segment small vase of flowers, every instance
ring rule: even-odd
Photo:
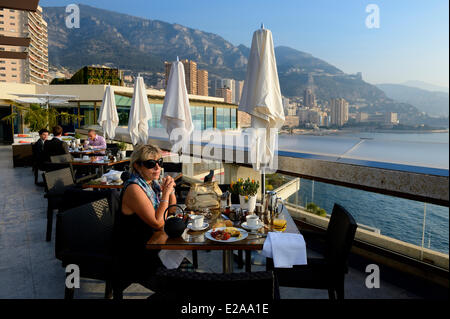
[[[256,204],[256,198],[257,192],[259,188],[259,182],[252,179],[248,178],[245,180],[239,179],[235,182],[230,185],[231,190],[233,194],[239,194],[240,205],[241,209],[246,210],[249,212],[254,212]]]

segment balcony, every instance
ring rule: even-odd
[[[33,185],[33,178],[28,168],[14,168],[10,167],[11,150],[10,146],[0,146],[0,173],[8,184],[13,185],[0,195],[2,200],[5,204],[0,213],[2,217],[0,244],[1,253],[5,258],[0,259],[1,272],[0,278],[3,283],[0,287],[0,298],[53,298],[58,299],[62,298],[65,273],[59,262],[54,255],[54,247],[43,240],[46,221],[45,216],[46,202],[42,195],[42,189]],[[448,291],[444,288],[422,281],[411,275],[397,272],[386,266],[381,266],[382,279],[380,289],[368,289],[363,286],[366,277],[365,266],[372,261],[357,254],[351,254],[349,273],[346,278],[346,298],[353,299],[405,299],[428,298],[446,298]],[[105,282],[81,278],[81,288],[76,291],[75,298],[103,298]],[[280,292],[283,299],[324,299],[328,297],[326,292],[307,289],[286,288],[282,287]],[[208,272],[215,272],[221,268],[221,253],[200,251],[198,256],[200,270]],[[124,299],[145,298],[153,292],[135,283],[124,292]],[[281,194],[288,196],[300,186],[298,178],[286,177],[276,189]],[[307,239],[309,247],[307,256],[320,256],[321,252],[316,247],[312,240]],[[252,265],[252,271],[265,270],[264,266]],[[17,177],[22,181],[20,186],[15,183]],[[239,272],[244,270],[237,267],[235,271]],[[202,167],[196,173],[201,173]]]
[[[17,0],[13,1],[5,0],[0,0],[0,8],[12,9],[28,11],[36,11],[38,6],[39,0]]]
[[[278,165],[278,174],[288,181],[293,178],[300,178],[299,190],[283,195],[290,213],[300,226],[320,231],[327,228],[328,219],[310,213],[307,209],[308,204],[319,201],[329,213],[334,202],[344,202],[343,206],[353,207],[358,213],[357,220],[361,224],[356,237],[359,247],[355,249],[368,258],[374,251],[381,256],[377,259],[390,264],[401,261],[399,267],[420,277],[448,285],[448,281],[441,281],[448,273],[449,268],[448,245],[448,208],[449,204],[448,181],[448,154],[440,153],[443,157],[406,158],[404,153],[409,153],[404,149],[392,158],[372,156],[372,161],[367,161],[363,155],[368,149],[372,149],[379,142],[371,141],[365,145],[358,140],[341,139],[333,140],[331,144],[334,148],[338,142],[342,143],[339,149],[353,149],[354,154],[347,152],[339,154],[330,147],[326,148],[327,154],[319,154],[320,142],[314,137],[310,142],[308,137],[299,137],[301,149],[290,141],[290,136],[279,138]],[[231,176],[235,176],[237,167],[257,179],[251,168],[248,151],[230,146],[212,145],[223,150],[220,156],[208,158],[216,165],[213,169],[221,169],[222,175],[217,176],[222,183],[229,183]],[[153,128],[149,143],[158,145],[163,149],[170,149],[165,130]],[[424,143],[407,143],[406,147],[423,150],[424,154],[431,153],[435,147],[442,149],[440,144]],[[208,142],[204,140],[196,140],[191,143],[190,156],[201,154],[205,160],[204,150]],[[128,134],[124,128],[118,128],[115,135],[118,140],[129,141]],[[207,169],[197,172],[195,167],[202,164],[194,164],[193,170],[187,175],[200,177]],[[385,147],[398,149],[400,145],[395,142],[380,141]],[[227,149],[232,150],[233,156],[225,155]],[[443,219],[443,223],[437,227],[436,220]],[[370,212],[385,218],[375,218]],[[358,144],[361,148],[352,148],[353,144]],[[244,161],[236,162],[241,157]],[[364,209],[364,202],[369,205]]]

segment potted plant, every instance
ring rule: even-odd
[[[77,146],[81,144],[81,136],[77,131],[74,136],[74,137],[76,141]]]
[[[248,178],[245,180],[239,179],[235,183],[231,183],[230,187],[232,192],[232,193],[240,195],[239,196],[240,205],[241,209],[249,210],[249,212],[253,212],[255,210],[256,202],[256,198],[257,192],[259,188],[259,182],[252,179]]]
[[[122,158],[125,158],[126,156],[127,144],[124,142],[119,142],[118,145]]]

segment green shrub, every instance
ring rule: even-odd
[[[310,203],[308,203],[306,207],[307,211],[308,211],[314,214],[318,215],[322,217],[326,217],[327,215],[327,213],[325,209],[321,208],[314,203],[312,202]]]

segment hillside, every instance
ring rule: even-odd
[[[449,112],[449,93],[443,92],[431,91],[408,86],[397,84],[378,84],[377,87],[384,91],[388,97],[401,102],[408,103],[417,107],[421,111],[433,116],[448,116]]]
[[[243,45],[235,46],[218,35],[189,28],[176,24],[170,24],[162,21],[145,19],[83,5],[80,5],[80,29],[67,29],[64,20],[66,15],[64,7],[44,7],[44,16],[49,26],[49,50],[50,64],[54,66],[63,66],[75,71],[86,65],[110,63],[124,69],[134,71],[164,72],[163,63],[166,60],[175,60],[177,56],[197,61],[199,68],[207,69],[210,73],[210,77],[230,77],[242,81],[245,77],[247,59],[250,49]],[[357,79],[346,78],[344,72],[322,60],[311,55],[288,47],[280,46],[275,49],[283,94],[287,96],[302,96],[307,82],[308,74],[313,74],[317,87],[317,97],[327,100],[331,97],[343,96],[351,101],[362,98],[384,98],[383,93],[373,86]]]
[[[68,29],[65,25],[65,7],[45,7],[43,11],[44,17],[48,23],[49,41],[49,57],[51,66],[67,68],[73,72],[86,65],[99,64],[108,64],[123,69],[132,74],[143,72],[151,73],[146,79],[148,85],[155,85],[164,70],[164,60],[174,61],[178,55],[182,59],[190,59],[198,62],[198,68],[209,70],[210,80],[218,77],[244,80],[250,48],[243,45],[235,46],[223,38],[215,34],[161,21],[141,18],[80,4],[80,29]],[[309,54],[285,46],[275,47],[282,94],[288,97],[301,97],[308,84],[308,78],[313,77],[315,93],[319,101],[327,101],[331,98],[342,97],[346,99],[352,104],[357,104],[379,110],[394,111],[398,109],[408,109],[412,118],[420,113],[414,106],[398,103],[388,98],[382,90],[364,81],[358,76],[346,74],[341,70],[330,64]],[[253,35],[249,32],[249,38]]]

